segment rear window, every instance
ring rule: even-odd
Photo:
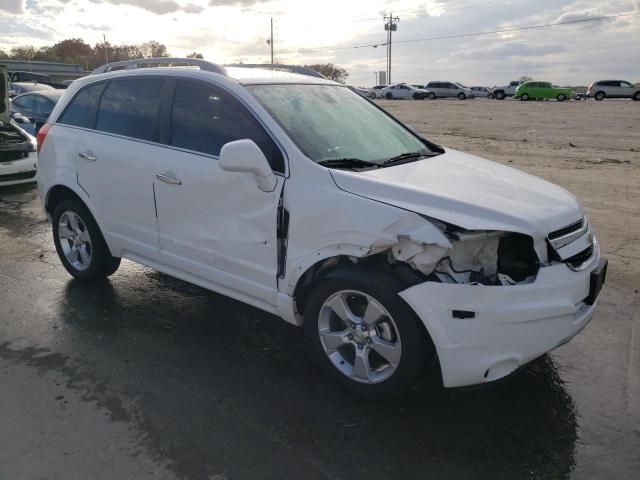
[[[96,120],[96,129],[102,131],[144,140],[155,140],[155,127],[160,108],[165,80],[160,78],[137,78],[131,79],[110,81],[102,97]]]
[[[93,128],[93,121],[92,114],[99,100],[104,87],[104,83],[99,83],[90,85],[82,90],[73,98],[60,117],[57,122],[61,124],[86,128]]]

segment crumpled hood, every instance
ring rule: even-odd
[[[338,187],[345,191],[441,220],[471,230],[498,230],[524,233],[537,238],[544,238],[550,233],[580,220],[584,214],[582,207],[576,198],[564,189],[542,179],[503,165],[453,150],[447,149],[444,154],[412,163],[363,172],[354,172],[342,170],[330,170]]]

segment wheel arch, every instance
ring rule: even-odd
[[[74,199],[80,201],[89,211],[97,225],[103,238],[107,244],[108,248],[113,252],[112,247],[109,243],[104,233],[103,225],[87,194],[82,190],[75,189],[66,184],[59,183],[50,187],[47,191],[43,202],[45,211],[51,220],[56,207],[61,201],[68,199]]]

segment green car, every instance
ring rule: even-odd
[[[529,81],[520,85],[516,90],[514,98],[526,101],[532,99],[557,99],[558,101],[562,101],[570,99],[572,95],[572,90],[569,88],[563,88],[555,86],[548,82]]]

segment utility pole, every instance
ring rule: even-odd
[[[400,21],[399,17],[394,17],[392,13],[388,14],[390,15],[384,17],[385,23],[385,30],[387,33],[387,84],[391,85],[392,58],[392,35],[394,31],[397,31],[397,25]]]
[[[267,43],[269,43],[270,47],[271,55],[271,68],[273,71],[274,65],[274,42],[273,37],[274,39],[273,32],[273,19],[271,16],[271,24],[270,41],[269,39]]]
[[[103,43],[104,47],[105,57],[106,64],[110,63],[109,62],[108,51],[107,45],[106,36],[107,35],[103,34]]]

